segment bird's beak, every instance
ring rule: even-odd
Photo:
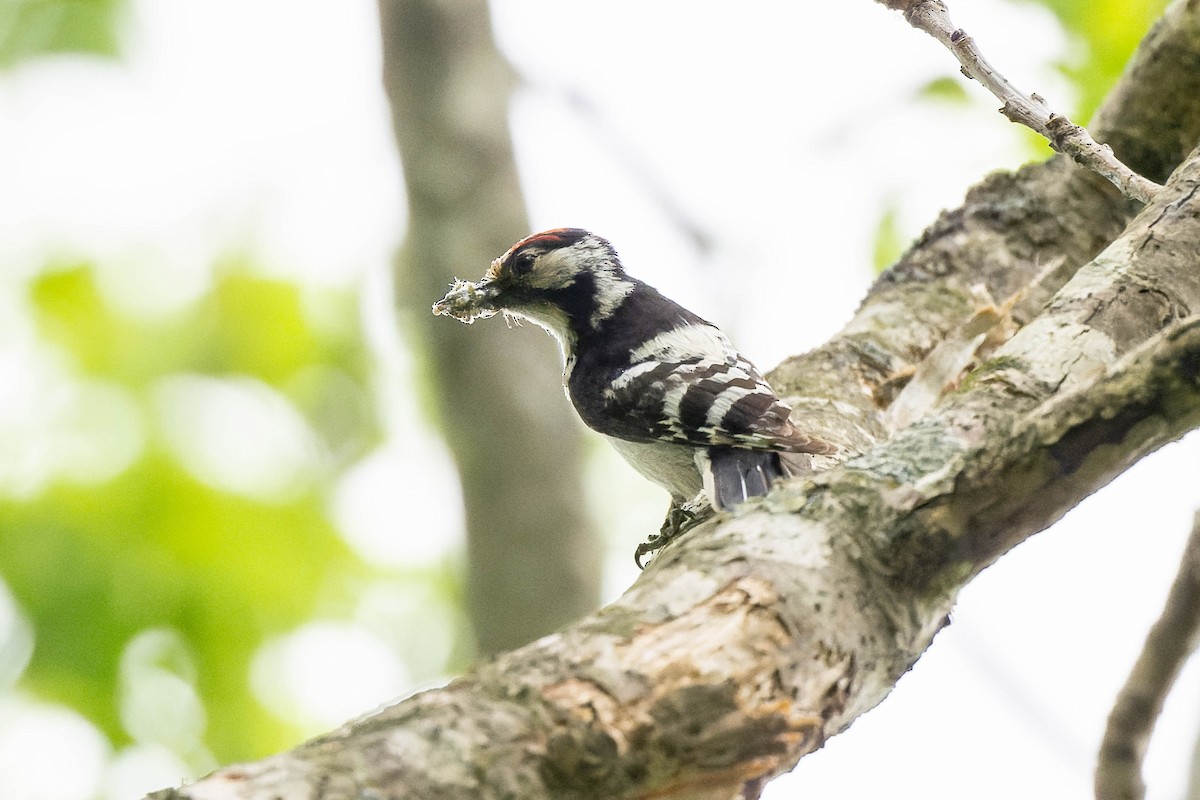
[[[432,310],[435,315],[446,315],[466,323],[470,323],[477,319],[490,317],[499,312],[502,308],[498,301],[502,291],[495,280],[488,273],[480,282],[456,281],[446,295],[434,305]]]
[[[488,269],[482,277],[475,285],[475,302],[480,309],[496,313],[503,309],[501,298],[509,282],[503,271],[502,258],[497,258],[491,262]]]
[[[498,302],[502,294],[501,286],[495,281],[486,276],[476,284],[476,302],[481,309],[487,310],[495,312],[500,310]]]

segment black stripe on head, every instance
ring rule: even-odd
[[[623,270],[616,250],[609,241],[584,229],[576,228],[555,228],[531,235],[512,246],[502,260],[509,261],[524,249],[532,247],[544,252],[571,246],[589,236],[606,251],[611,262],[609,266],[616,273],[623,274]]]
[[[494,279],[500,277],[502,269],[514,275],[522,275],[532,263],[531,259],[539,254],[573,245],[589,234],[586,230],[574,228],[561,228],[530,235],[511,246],[507,252],[493,263],[487,277]],[[524,260],[520,257],[527,252],[532,252],[530,259]]]
[[[544,289],[532,290],[531,295],[536,298],[544,299],[563,310],[571,321],[577,333],[590,326],[589,320],[597,307],[597,299],[595,291],[595,277],[589,272],[580,272],[569,286],[552,290]]]

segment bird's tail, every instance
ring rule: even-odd
[[[703,476],[705,491],[714,508],[724,510],[754,497],[765,495],[775,480],[785,477],[788,473],[781,461],[780,453],[725,447],[713,447],[701,452],[697,459]]]

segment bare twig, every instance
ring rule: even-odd
[[[1151,629],[1141,652],[1111,711],[1099,752],[1095,780],[1096,800],[1141,800],[1146,793],[1141,768],[1151,732],[1167,695],[1185,660],[1195,648],[1200,627],[1200,511],[1182,557],[1180,567],[1161,616]]]
[[[891,9],[901,11],[910,25],[931,35],[952,52],[960,63],[963,74],[977,81],[1002,102],[1001,112],[1012,121],[1025,126],[1045,137],[1053,149],[1067,155],[1080,165],[1092,170],[1111,182],[1125,195],[1144,203],[1149,202],[1161,187],[1129,168],[1116,157],[1110,147],[1096,142],[1085,129],[1071,122],[1066,116],[1052,112],[1044,98],[1036,94],[1026,95],[1017,89],[985,59],[972,37],[952,24],[945,3],[940,0],[876,0]]]

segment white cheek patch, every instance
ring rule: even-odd
[[[542,289],[560,289],[572,285],[575,281],[577,268],[567,256],[565,250],[552,250],[540,256],[537,261],[535,269],[529,275],[527,283],[530,287]]]

